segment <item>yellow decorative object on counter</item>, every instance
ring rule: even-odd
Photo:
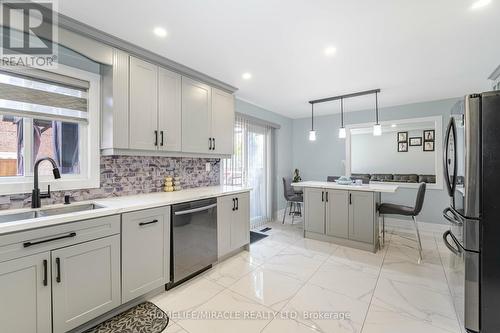
[[[164,192],[172,192],[174,191],[174,187],[170,186],[165,186],[164,188]]]

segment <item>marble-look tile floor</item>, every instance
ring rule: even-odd
[[[410,241],[414,236],[412,229],[389,228],[386,238],[386,245],[376,254],[303,238],[302,222],[296,218],[295,224],[274,222],[268,224],[272,229],[268,237],[251,245],[250,249],[224,261],[196,278],[172,290],[155,297],[151,300],[170,315],[171,321],[165,332],[213,333],[228,332],[235,333],[258,332],[307,332],[418,333],[460,333],[461,329],[452,301],[443,264],[448,253],[441,243],[441,231],[423,229],[421,233],[424,250],[424,262],[417,265],[417,253],[414,242]]]

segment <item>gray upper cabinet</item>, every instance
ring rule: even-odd
[[[182,151],[192,153],[211,153],[211,134],[212,96],[211,87],[183,76],[182,81]]]
[[[353,191],[349,191],[349,239],[367,243],[374,243],[374,226],[376,219],[374,193],[370,192]]]
[[[52,333],[51,312],[50,252],[42,253],[0,263],[0,331],[5,332],[28,333]]]
[[[148,62],[132,57],[130,58],[129,109],[129,117],[130,121],[129,132],[129,145],[131,149],[151,150],[155,150],[158,145],[159,136],[157,127],[158,121],[158,67]]]
[[[234,96],[218,89],[212,88],[212,105],[211,128],[211,135],[213,139],[213,152],[220,154],[233,154],[234,109]]]
[[[348,203],[349,199],[349,192],[342,190],[328,190],[326,196],[327,196],[326,209],[326,235],[333,236],[347,239],[349,234],[349,207]]]
[[[233,154],[234,98],[233,94],[212,87],[161,67],[153,63],[136,58],[120,50],[113,50],[113,66],[102,66],[102,130],[101,147],[105,155],[120,154],[122,150],[137,150],[146,151],[150,154],[155,151],[160,155],[164,152],[174,152],[194,154],[229,155]]]
[[[120,235],[115,235],[71,246],[52,251],[51,255],[52,281],[53,327],[53,333],[63,333],[83,324],[113,309],[121,304],[120,289]]]
[[[150,209],[136,212],[128,213],[122,215],[122,302],[124,303],[155,289],[169,282],[170,232],[170,207],[162,207],[160,208]]]
[[[101,148],[106,149],[116,148],[121,149],[129,149],[129,55],[121,50],[113,49],[113,66],[101,66],[102,86],[103,96],[102,101]]]
[[[305,201],[304,205],[305,221],[305,231],[312,232],[321,234],[325,234],[325,209],[324,194],[324,190],[320,189],[312,188],[305,188]]]
[[[158,146],[160,150],[169,151],[181,151],[181,135],[182,125],[181,102],[181,75],[167,70],[160,67],[158,75],[158,83],[159,87],[158,94],[158,129],[160,137]]]

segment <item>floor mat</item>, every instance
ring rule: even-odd
[[[260,240],[266,237],[268,237],[268,235],[267,235],[252,231],[250,231],[250,242],[251,244]]]
[[[94,327],[84,332],[87,333],[116,333],[120,332],[135,333],[141,333],[145,332],[152,333],[160,333],[167,327],[169,320],[168,315],[151,302],[144,302],[124,312],[117,315]]]

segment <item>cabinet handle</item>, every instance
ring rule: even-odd
[[[58,256],[56,259],[56,273],[57,271],[56,278],[56,282],[59,283],[61,282],[61,278],[60,265],[60,259]]]
[[[236,210],[239,210],[239,198],[234,199],[236,200]]]
[[[48,285],[47,276],[48,276],[47,265],[48,264],[47,260],[43,260],[43,267],[44,271],[43,278],[43,285],[46,286]]]
[[[329,200],[329,193],[328,192],[324,192],[326,193],[326,200],[324,201],[328,202]]]
[[[162,131],[164,130],[160,131],[160,135],[161,139],[160,146],[164,146],[164,131]]]
[[[352,193],[349,193],[349,203],[351,206],[352,202]]]
[[[212,138],[209,138],[209,150],[212,150]]]
[[[234,198],[231,200],[233,201],[233,205],[232,210],[235,211],[236,209],[236,199]]]
[[[140,221],[139,226],[142,226],[156,223],[159,221],[156,219],[154,220],[153,220],[149,222],[141,222]]]
[[[324,202],[324,191],[322,191],[322,202]]]
[[[75,232],[71,232],[70,234],[63,236],[53,238],[40,241],[34,242],[29,241],[24,243],[23,245],[25,248],[27,247],[53,241],[60,240],[66,238],[71,238],[76,236],[76,234]]]
[[[213,142],[213,146],[212,150],[215,150],[216,148],[216,139],[214,138],[212,138]]]
[[[158,131],[156,130],[154,131],[155,135],[155,139],[154,144],[156,146],[158,146]]]

